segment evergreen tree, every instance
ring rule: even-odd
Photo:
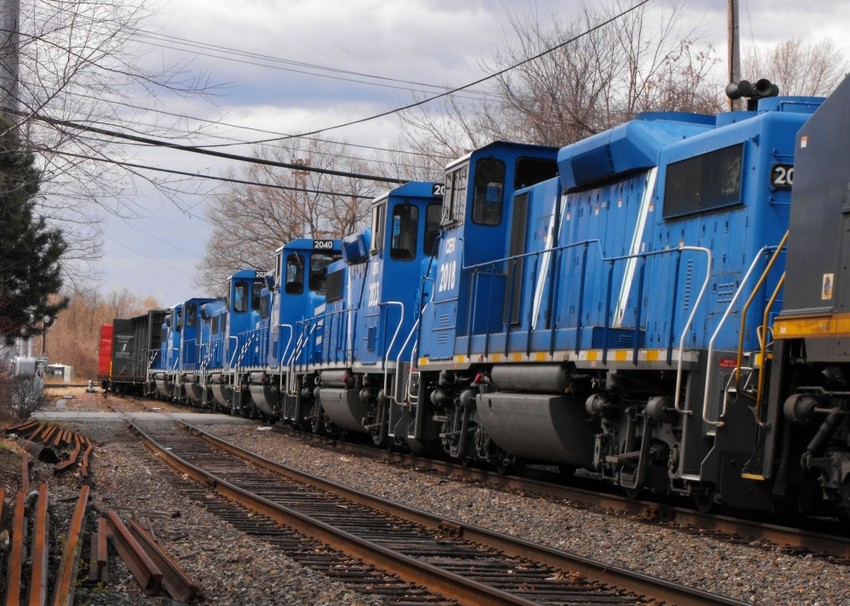
[[[5,118],[0,118],[0,132],[7,131],[0,139],[0,333],[10,340],[17,336],[28,336],[40,333],[67,304],[67,300],[56,297],[62,284],[60,259],[67,246],[61,230],[49,227],[37,211],[35,197],[39,189],[39,172],[34,165],[34,155],[24,148],[18,136]]]

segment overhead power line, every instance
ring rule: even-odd
[[[71,96],[83,98],[142,111],[147,113],[163,115],[212,125],[225,127],[282,137],[294,136],[289,133],[232,123],[224,121],[198,117],[182,113],[168,111],[163,109],[141,106],[117,99],[106,99],[78,92],[71,92]],[[302,137],[308,141],[312,141],[345,147],[409,156],[428,158],[435,157],[431,154],[412,150],[397,149],[346,142],[346,141],[315,137]],[[212,134],[211,137],[232,141],[234,145],[251,145],[251,141],[245,141],[234,136],[227,136],[220,134]],[[344,157],[383,164],[389,164],[389,161],[372,159],[361,156],[341,156],[334,154],[340,157]],[[448,156],[435,156],[446,161],[453,160]],[[414,168],[413,166],[404,164],[399,166]],[[206,148],[215,146],[200,146]]]
[[[273,189],[339,197],[373,200],[375,196],[367,196],[358,194],[334,192],[328,191],[266,183],[199,173],[195,173],[120,161],[102,157],[92,157],[70,152],[52,151],[57,154],[77,158],[103,162],[129,168],[148,170],[181,176],[241,184]]]
[[[406,180],[367,174],[336,170],[309,166],[305,164],[289,163],[222,152],[194,146],[184,145],[116,131],[54,118],[35,113],[31,117],[49,124],[82,130],[108,136],[132,141],[149,145],[237,161],[301,171],[394,184],[405,184]],[[23,116],[23,112],[15,112]]]
[[[643,6],[650,2],[650,0],[641,0],[635,5],[565,41],[519,62],[466,84],[440,93],[428,98],[370,116],[343,123],[290,136],[255,141],[251,144],[257,144],[315,135],[325,132],[363,123],[411,109],[454,94],[498,77],[510,71],[540,58],[593,33]]]
[[[312,64],[298,62],[201,43],[185,42],[178,38],[166,36],[178,41],[168,44],[146,40],[145,43],[156,47],[183,52],[189,52],[195,55],[294,73],[315,77],[398,90],[418,92],[428,94],[435,90],[448,90],[449,86],[444,86],[415,82]],[[485,91],[470,91],[469,99],[479,99],[493,94]],[[260,60],[251,60],[239,57],[255,57]],[[140,37],[156,39],[151,35],[145,35]],[[305,66],[304,68],[292,67],[286,65]],[[178,44],[184,44],[190,48],[184,48]],[[198,49],[213,49],[211,52]],[[237,56],[228,56],[228,52]],[[422,90],[423,86],[429,90]],[[391,84],[397,82],[402,84]],[[275,64],[282,63],[287,65]]]

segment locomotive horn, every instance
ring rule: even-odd
[[[732,82],[728,84],[725,90],[727,97],[733,100],[739,99],[742,97],[748,98],[754,94],[754,90],[752,84],[746,80],[742,80],[737,83]]]
[[[779,94],[778,86],[765,79],[759,79],[755,85],[755,91],[759,98],[771,97],[776,96]]]
[[[751,111],[756,109],[758,99],[779,95],[779,90],[777,86],[766,79],[760,79],[754,85],[745,79],[737,83],[729,83],[725,90],[727,96],[734,101],[743,97],[747,99],[747,110]]]

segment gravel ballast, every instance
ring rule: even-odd
[[[203,426],[205,430],[278,462],[325,477],[360,490],[467,523],[510,534],[535,542],[753,603],[817,605],[850,604],[846,566],[808,555],[785,554],[782,549],[759,544],[743,545],[689,531],[661,526],[548,498],[498,490],[311,444],[310,440],[254,425],[220,425]],[[197,502],[179,492],[167,474],[175,473],[132,437],[122,423],[89,421],[71,427],[97,442],[93,463],[92,500],[99,510],[113,509],[125,521],[132,515],[150,518],[158,540],[203,588],[201,603],[221,604],[360,605],[383,604],[379,598],[361,595],[287,558],[271,546],[246,536],[214,518]],[[115,562],[107,586],[78,586],[76,604],[174,604],[169,599],[145,597],[124,567]],[[51,493],[51,514],[59,528],[67,528],[80,480],[73,476],[53,477],[45,470]],[[97,515],[90,513],[90,529]],[[73,404],[84,407],[84,397]]]

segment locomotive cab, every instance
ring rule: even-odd
[[[323,322],[304,320],[324,312],[329,265],[341,257],[340,241],[333,239],[313,239],[301,238],[286,244],[275,252],[275,273],[266,277],[266,283],[260,301],[262,309],[260,319],[264,356],[260,369],[254,369],[248,376],[250,394],[253,402],[264,414],[295,423],[301,423],[312,416],[312,381],[305,380],[304,375],[295,371],[297,367],[302,368],[315,359],[317,348],[322,343]]]
[[[183,303],[178,326],[179,340],[179,360],[178,364],[179,380],[182,386],[183,394],[187,399],[195,403],[206,402],[206,385],[202,378],[201,364],[205,341],[210,336],[204,334],[202,325],[201,310],[204,305],[215,300],[210,298],[193,298]]]
[[[427,269],[439,230],[442,187],[436,183],[406,183],[373,201],[371,229],[343,240],[343,260],[330,267],[327,306],[323,312],[324,335],[316,363],[319,370],[318,385],[314,395],[331,428],[370,434],[375,443],[384,444],[391,435],[388,425],[390,405],[399,401],[398,389],[404,384],[412,350],[413,332],[421,305],[420,278]]]
[[[178,319],[182,316],[182,304],[178,304],[168,310],[164,316],[160,325],[161,336],[159,354],[153,353],[152,357],[154,363],[149,370],[149,384],[154,385],[156,394],[161,398],[168,399],[174,399],[179,396],[175,389],[177,381],[177,374],[179,343]]]
[[[203,348],[201,365],[204,380],[208,383],[215,405],[231,413],[250,414],[250,407],[242,396],[242,386],[245,367],[259,362],[260,343],[257,333],[257,320],[261,290],[266,272],[262,270],[246,269],[234,273],[228,279],[225,299],[205,306],[203,310],[206,317],[204,324],[208,336]]]

